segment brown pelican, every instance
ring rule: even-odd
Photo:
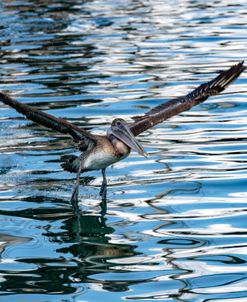
[[[245,68],[243,64],[245,62],[241,62],[222,72],[212,80],[206,83],[201,85],[185,96],[173,99],[153,108],[142,116],[135,118],[131,124],[122,119],[114,119],[110,127],[107,131],[106,135],[95,135],[61,118],[56,117],[23,103],[16,101],[5,93],[0,93],[0,100],[4,103],[12,107],[19,112],[23,114],[29,119],[41,125],[57,131],[71,136],[78,144],[78,149],[82,152],[80,156],[69,155],[61,157],[63,170],[77,173],[76,185],[73,191],[71,199],[73,205],[77,203],[79,190],[80,174],[87,171],[98,170],[102,171],[103,180],[100,192],[102,200],[106,201],[107,180],[105,172],[107,167],[123,159],[129,155],[131,149],[143,156],[147,156],[141,144],[137,141],[136,136],[169,118],[182,112],[188,110],[192,107],[204,101],[210,96],[216,95],[221,92],[242,73]]]

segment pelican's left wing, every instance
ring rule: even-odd
[[[223,91],[228,85],[238,78],[240,74],[244,71],[245,67],[243,61],[224,71],[223,71],[215,78],[209,82],[201,85],[194,90],[190,93],[185,96],[168,101],[154,108],[147,112],[144,116],[138,117],[135,122],[129,125],[131,132],[136,136],[145,131],[151,128],[155,125],[162,122],[167,119],[184,111],[188,110],[194,106],[199,104],[206,100],[210,96],[216,95]]]
[[[0,92],[0,101],[14,108],[15,110],[24,115],[29,119],[41,125],[59,132],[70,135],[71,137],[77,141],[95,141],[95,136],[71,123],[61,118],[58,118],[47,113],[39,110],[31,106],[17,101],[12,98],[6,94]]]

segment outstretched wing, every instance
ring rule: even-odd
[[[95,136],[86,131],[67,121],[61,118],[58,118],[47,113],[39,110],[31,106],[17,101],[12,98],[6,94],[0,92],[0,101],[14,108],[15,110],[24,115],[29,119],[41,125],[59,132],[61,133],[68,134],[77,141],[84,141],[87,145],[87,142],[95,140]]]
[[[245,68],[242,61],[229,69],[220,73],[216,78],[209,82],[201,85],[191,92],[185,96],[174,99],[166,102],[156,107],[155,107],[139,118],[133,123],[129,125],[130,128],[133,134],[136,136],[152,127],[157,124],[162,122],[167,119],[184,111],[188,110],[194,106],[199,104],[206,100],[210,96],[216,95],[223,91],[228,85],[238,78]]]

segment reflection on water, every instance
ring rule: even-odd
[[[164,301],[243,301],[247,300],[246,281],[246,172],[247,164],[246,79],[244,75],[223,94],[144,133],[140,139],[150,154],[146,160],[134,153],[108,170],[108,214],[101,217],[101,202],[98,194],[101,183],[101,174],[96,172],[83,175],[78,212],[73,213],[69,199],[75,176],[60,170],[59,156],[76,152],[73,142],[65,136],[40,127],[26,120],[12,109],[0,104],[0,216],[1,220],[0,269],[1,301],[95,301],[106,299],[113,301],[159,300]],[[1,21],[0,90],[10,90],[13,96],[58,116],[63,117],[86,129],[102,134],[114,117],[123,117],[128,120],[131,116],[140,114],[164,100],[186,93],[193,87],[213,77],[215,72],[237,61],[246,59],[246,1],[214,1],[208,2],[184,0],[172,1],[55,1],[4,1],[0,3]]]

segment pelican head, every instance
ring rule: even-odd
[[[118,118],[116,119],[114,119],[108,131],[108,136],[112,134],[114,136],[125,144],[129,147],[137,152],[141,155],[147,157],[147,153],[146,153],[141,145],[135,137],[131,131],[126,121],[122,119]]]

